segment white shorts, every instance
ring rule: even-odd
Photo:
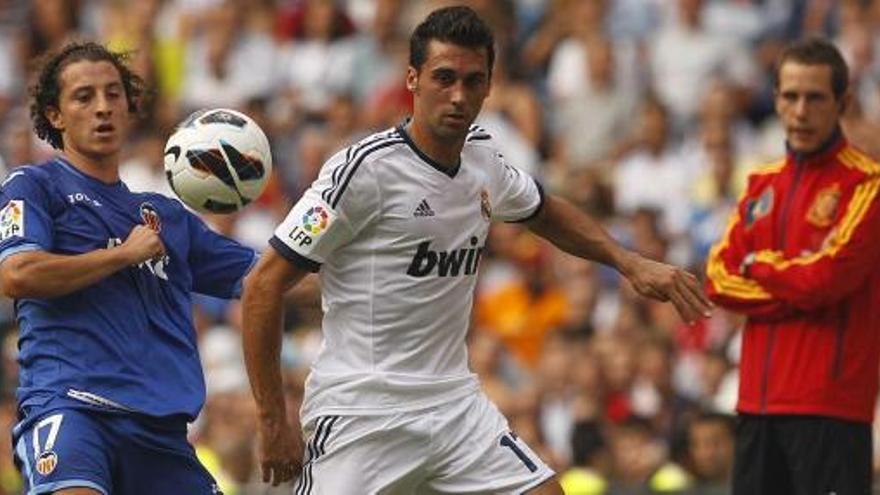
[[[483,393],[479,392],[454,403],[412,412],[373,416],[321,416],[305,425],[304,432],[307,443],[303,471],[294,491],[295,495],[497,494],[520,494],[536,487],[556,474],[530,448],[511,431],[505,418]]]

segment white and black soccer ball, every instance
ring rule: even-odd
[[[165,147],[164,166],[167,179],[173,191],[186,204],[197,211],[219,213],[231,213],[239,210],[258,197],[263,192],[271,174],[272,162],[269,142],[261,128],[248,116],[238,111],[220,108],[196,111],[182,122],[168,140]]]

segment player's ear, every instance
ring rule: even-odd
[[[840,115],[843,115],[850,107],[853,101],[853,95],[851,90],[848,88],[840,98],[838,104],[839,102],[839,109]]]
[[[418,89],[418,70],[411,66],[409,66],[407,70],[406,79],[406,87],[411,93],[415,93]]]
[[[51,125],[56,129],[60,131],[64,131],[64,121],[60,111],[56,107],[50,106],[46,108],[44,115]]]

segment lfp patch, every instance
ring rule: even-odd
[[[11,200],[0,211],[0,241],[16,236],[24,236],[24,231],[25,227],[24,220],[25,209],[23,200]]]
[[[52,473],[58,465],[58,455],[52,451],[46,451],[41,453],[36,462],[36,468],[37,472],[44,476],[46,476]]]
[[[327,211],[322,206],[318,205],[310,208],[302,217],[302,229],[313,235],[318,235],[326,229],[328,225],[330,216]]]
[[[284,221],[275,231],[277,237],[282,240],[290,247],[297,250],[299,254],[306,256],[314,254],[320,240],[328,231],[332,231],[337,214],[324,202],[307,194],[303,199],[296,203]]]

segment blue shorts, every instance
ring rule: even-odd
[[[193,448],[186,439],[186,423],[183,419],[172,421],[151,419],[143,416],[97,411],[79,408],[64,407],[31,414],[16,426],[13,432],[15,461],[24,479],[26,495],[44,494],[67,488],[78,487],[90,488],[106,495],[122,493],[129,495],[176,493],[198,495],[215,495],[221,493],[213,478],[197,459]]]

